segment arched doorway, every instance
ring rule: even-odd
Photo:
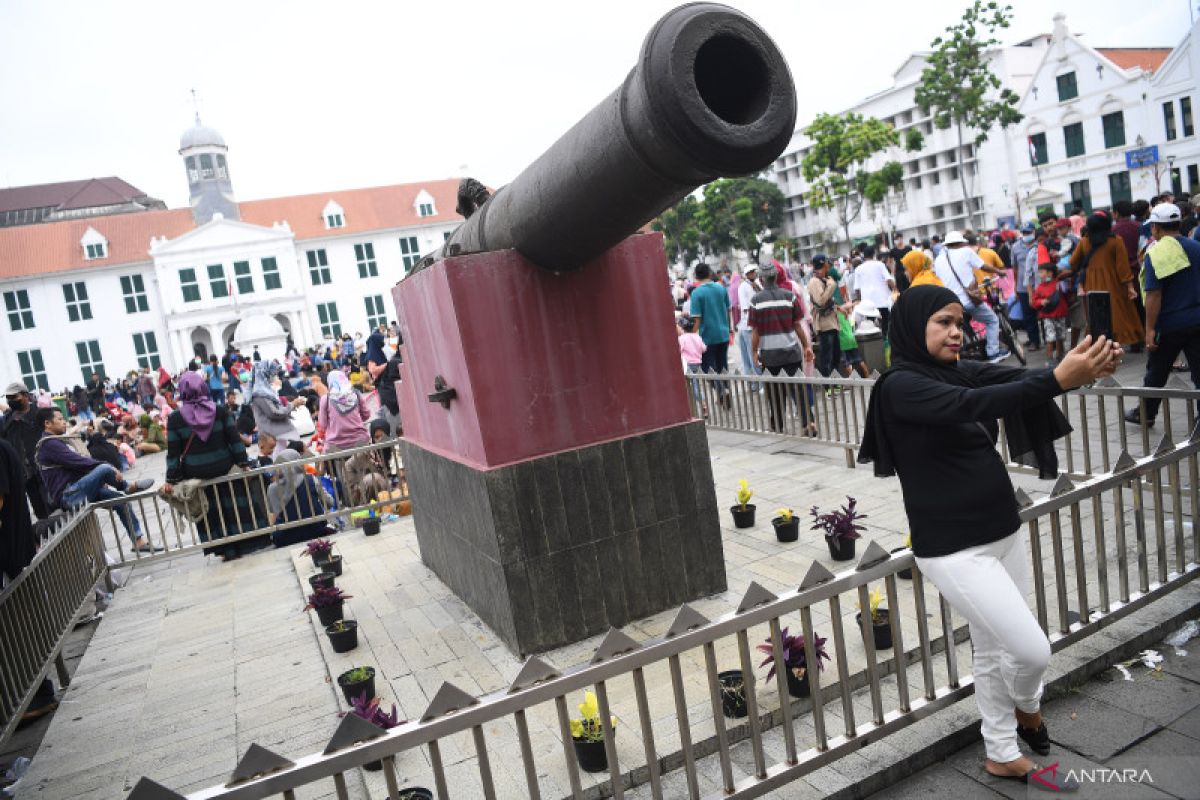
[[[225,327],[222,332],[221,353],[226,352],[231,345],[231,340],[235,337],[235,333],[238,325],[238,321],[234,321]]]
[[[203,327],[198,327],[192,330],[190,339],[192,344],[193,355],[205,362],[209,355],[214,352],[213,344],[211,336],[208,330]]]

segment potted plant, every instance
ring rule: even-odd
[[[895,548],[889,551],[893,553],[903,552],[911,549],[911,534],[905,536],[903,547]],[[912,569],[910,568],[899,570],[897,573],[900,578],[905,579],[912,579]]]
[[[345,594],[339,587],[326,588],[320,587],[314,589],[308,598],[304,611],[315,610],[322,625],[328,626],[343,618],[343,602],[353,596]]]
[[[334,588],[335,580],[335,575],[331,572],[320,572],[309,577],[310,587],[314,590],[318,588]]]
[[[324,628],[334,652],[339,653],[344,653],[356,648],[358,643],[357,630],[357,622],[353,620],[338,620]]]
[[[581,769],[590,772],[599,772],[607,769],[607,758],[604,742],[604,733],[599,714],[598,702],[595,693],[588,690],[585,694],[585,701],[578,705],[582,718],[570,720],[571,734],[577,760]],[[616,731],[616,717],[610,719],[614,735]]]
[[[798,538],[799,521],[794,515],[794,511],[789,508],[781,508],[776,510],[777,516],[772,519],[772,523],[778,542],[796,542]]]
[[[352,713],[376,726],[386,730],[396,727],[407,722],[398,718],[398,712],[393,702],[390,713],[383,712],[380,699],[370,695],[365,691],[351,699],[352,710],[345,713]],[[382,770],[383,765],[381,759],[363,765],[365,770],[374,771]]]
[[[874,589],[869,594],[869,611],[872,627],[872,637],[876,649],[886,649],[891,648],[893,644],[888,609],[880,607],[883,600],[883,594],[881,589]],[[859,604],[860,611],[856,616],[856,621],[861,629],[861,604]]]
[[[741,529],[753,527],[755,523],[755,514],[756,506],[748,503],[754,492],[749,489],[747,480],[742,478],[739,482],[739,487],[736,494],[738,504],[730,508],[735,527]]]
[[[337,682],[348,704],[353,704],[354,698],[365,692],[368,697],[375,697],[375,671],[374,667],[359,666],[342,673],[337,678]]]
[[[801,698],[810,696],[810,690],[807,678],[807,665],[804,635],[791,636],[787,627],[781,631],[781,641],[789,693],[793,697]],[[774,650],[769,637],[764,643],[757,646],[757,650],[767,655],[759,667],[772,666],[765,677],[769,680],[775,675]],[[817,635],[814,630],[814,650],[817,657],[817,669],[823,670],[822,660],[829,661],[825,648],[826,639]]]
[[[435,800],[431,790],[421,787],[407,787],[399,790],[396,800]]]
[[[329,560],[332,553],[333,543],[331,540],[318,538],[307,542],[301,555],[306,555],[311,557],[315,566],[321,572],[321,564]]]
[[[867,516],[856,511],[856,498],[847,497],[848,503],[840,509],[821,514],[816,506],[812,507],[810,513],[814,520],[811,530],[821,530],[824,534],[832,559],[836,561],[846,561],[853,560],[855,556],[855,540],[860,539],[860,531],[866,530],[864,526],[856,523]]]
[[[742,718],[747,716],[748,712],[745,694],[744,676],[741,670],[731,670],[718,673],[718,679],[721,686],[721,697],[723,714],[730,718]]]

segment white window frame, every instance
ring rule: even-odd
[[[356,262],[360,279],[364,279],[370,277],[378,277],[378,268],[373,248],[373,243],[369,242],[357,243],[354,246]]]
[[[145,289],[143,275],[135,274],[120,276],[121,290],[127,313],[131,314],[149,311],[148,299]]]
[[[161,357],[157,345],[157,338],[155,332],[151,331],[137,332],[132,335],[136,358],[139,368],[144,366],[156,371],[161,365]]]
[[[323,217],[326,229],[339,229],[345,227],[345,213],[343,208],[334,200],[329,200],[322,212]]]
[[[22,375],[22,381],[26,386],[30,386],[49,392],[49,385],[43,357],[40,349],[35,348],[25,351],[18,351],[17,355],[19,368]]]
[[[371,295],[364,297],[364,303],[367,317],[368,329],[373,330],[379,326],[387,324],[387,316],[382,295]]]
[[[70,322],[75,322],[93,319],[85,282],[81,281],[62,283],[64,302]]]
[[[402,258],[402,263],[405,273],[409,273],[416,264],[420,261],[421,257],[418,240],[416,236],[402,237],[399,239]]]
[[[317,306],[318,317],[321,336],[331,335],[334,339],[341,336],[341,326],[336,301],[330,301],[325,303],[318,303]]]
[[[75,342],[76,352],[85,384],[89,380],[92,373],[97,372],[104,378],[104,365],[99,340],[93,339]]]
[[[9,321],[11,331],[29,330],[35,327],[28,291],[25,288],[3,292],[3,299],[6,313]]]
[[[89,226],[81,238],[80,243],[83,250],[85,260],[100,260],[108,257],[108,243],[105,237],[94,228]]]

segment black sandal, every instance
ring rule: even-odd
[[[1025,741],[1034,752],[1043,756],[1048,755],[1050,751],[1050,740],[1044,720],[1036,730],[1017,725],[1017,733],[1020,738]]]

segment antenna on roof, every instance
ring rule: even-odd
[[[196,125],[200,125],[201,121],[199,111],[198,100],[196,91],[194,88],[190,90],[195,112],[195,119]]]

